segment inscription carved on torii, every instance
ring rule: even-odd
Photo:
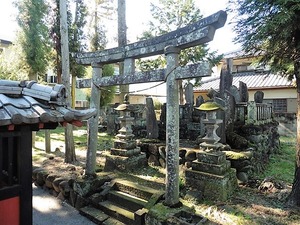
[[[211,65],[206,62],[190,65],[183,67],[178,67],[178,57],[180,50],[206,43],[212,40],[217,29],[223,27],[227,19],[227,15],[225,11],[221,11],[202,19],[197,22],[163,35],[117,48],[107,49],[102,51],[82,53],[74,53],[73,56],[77,63],[84,65],[91,65],[93,69],[92,83],[90,79],[78,80],[76,86],[79,88],[92,88],[90,108],[99,109],[100,92],[99,87],[128,84],[166,81],[167,93],[166,114],[166,144],[167,148],[166,177],[166,185],[165,204],[169,206],[176,206],[179,202],[179,109],[178,88],[177,79],[182,79],[209,76],[211,73]],[[88,147],[86,173],[92,175],[95,169],[98,126],[98,115],[88,120]],[[167,66],[166,69],[156,70],[144,72],[135,72],[135,59],[162,54],[166,55]],[[124,62],[124,74],[116,76],[106,77],[102,77],[102,66],[106,64],[116,63],[117,62]]]

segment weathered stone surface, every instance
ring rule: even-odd
[[[220,164],[212,164],[200,162],[194,161],[192,163],[192,169],[195,170],[209,173],[219,175],[224,175],[229,169],[231,164],[229,163],[231,162],[226,160],[224,163]]]
[[[67,181],[67,178],[59,177],[57,178],[55,178],[52,184],[54,189],[56,192],[60,192],[59,184],[64,181]]]
[[[193,88],[193,84],[189,83],[188,83],[185,88],[185,101],[187,105],[189,105],[193,106],[194,104],[194,97]]]
[[[190,187],[198,190],[202,192],[203,194],[203,198],[209,200],[219,200],[224,201],[228,199],[232,194],[235,189],[236,189],[237,185],[236,173],[235,169],[231,168],[228,173],[222,176],[218,175],[211,174],[203,172],[187,169],[185,173],[186,177],[186,183],[187,187]]]
[[[223,98],[224,97],[225,91],[230,89],[231,85],[232,87],[233,75],[227,70],[221,70],[220,80],[219,91],[220,89],[220,94]]]
[[[76,200],[75,207],[77,210],[78,210],[86,206],[87,204],[88,206],[88,200],[83,197],[79,195],[78,195]]]
[[[148,148],[149,153],[154,155],[157,156],[159,155],[159,146],[154,144],[150,144]]]
[[[38,168],[33,169],[32,175],[32,179],[35,180],[37,179],[37,174],[43,171],[45,171],[45,169],[41,168],[38,167]]]
[[[156,118],[156,116],[154,108],[153,99],[151,98],[146,98],[146,120],[147,134],[147,138],[154,139],[158,138],[158,124]]]
[[[97,224],[103,224],[103,222],[109,218],[109,216],[97,209],[89,206],[85,206],[87,207],[82,208],[79,210],[80,214],[84,215],[85,216]]]
[[[46,178],[49,174],[48,171],[44,170],[40,170],[37,172],[36,179],[35,183],[40,186],[43,186],[45,183]]]
[[[241,100],[241,102],[248,102],[249,100],[249,96],[248,89],[246,84],[240,81],[239,84],[239,89]]]
[[[185,160],[188,161],[192,161],[197,159],[196,152],[197,151],[190,150],[186,152],[185,156]]]
[[[232,85],[229,89],[229,93],[234,97],[236,103],[241,102],[241,98],[240,93],[237,87],[233,85],[233,87]]]
[[[160,166],[160,163],[158,159],[155,155],[150,155],[148,159],[148,164],[151,165],[156,166]]]
[[[143,41],[141,41],[123,46],[118,48],[108,49],[103,51],[83,53],[74,53],[73,56],[79,64],[89,65],[93,63],[108,63],[106,64],[122,61],[126,58],[146,57],[164,53],[164,48],[167,46],[173,46],[178,47],[182,49],[195,46],[201,44],[205,43],[213,39],[214,34],[215,30],[221,27],[226,23],[227,15],[225,11],[220,11],[216,13],[184,27],[166,34]]]
[[[254,97],[254,101],[257,103],[263,103],[264,96],[264,92],[260,91],[256,91],[258,92],[255,92]]]
[[[51,189],[53,188],[53,181],[58,177],[60,176],[56,174],[49,174],[46,179],[45,183],[46,187],[47,187]]]
[[[161,158],[166,159],[166,147],[164,146],[159,146],[158,151],[159,149],[159,154]]]
[[[62,193],[64,197],[69,197],[71,188],[70,188],[69,184],[67,180],[60,182],[59,185],[59,189],[61,193]]]
[[[94,81],[97,86],[108,86],[121,85],[138,83],[155,82],[164,81],[167,73],[163,68],[159,70],[154,70],[142,72],[135,72],[134,74],[130,74],[114,76],[99,78],[95,81]],[[185,79],[199,77],[207,76],[211,75],[211,65],[206,62],[204,63],[199,63],[176,68],[174,72],[176,76],[175,79]],[[78,80],[76,84],[78,88],[87,88],[91,87],[91,79]]]

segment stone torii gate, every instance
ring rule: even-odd
[[[77,82],[77,88],[91,88],[91,98],[90,107],[99,109],[100,103],[100,87],[129,84],[165,81],[167,89],[166,118],[166,144],[167,148],[166,177],[166,187],[165,204],[169,206],[176,206],[179,202],[179,118],[178,79],[183,79],[208,76],[211,75],[211,65],[205,62],[189,65],[182,67],[178,67],[178,58],[180,50],[192,47],[209,42],[213,39],[216,29],[223,27],[227,19],[227,15],[225,11],[220,11],[194,23],[166,34],[146,40],[137,42],[121,47],[106,49],[102,51],[81,53],[74,53],[73,56],[78,64],[92,66],[93,70],[92,79],[85,79]],[[86,171],[87,175],[93,175],[95,171],[96,150],[97,146],[98,120],[99,113],[94,117],[89,119],[88,124],[88,143],[87,164]],[[135,59],[162,54],[165,53],[167,64],[166,69],[157,70],[142,72],[135,72]],[[116,76],[106,77],[102,77],[102,66],[106,64],[116,63],[119,62],[124,62],[124,74]]]

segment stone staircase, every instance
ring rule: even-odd
[[[91,196],[90,199],[91,205],[81,208],[79,212],[97,224],[109,225],[113,224],[116,225],[120,225],[124,224],[129,225],[144,225],[144,218],[149,209],[161,199],[163,195],[163,191],[160,189],[155,189],[151,187],[138,184],[131,181],[120,179],[116,179],[105,185],[102,191]]]

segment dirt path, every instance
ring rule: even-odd
[[[33,183],[33,225],[91,225],[96,225],[86,218],[80,215],[78,211],[74,208],[51,195],[40,187],[36,187]]]

